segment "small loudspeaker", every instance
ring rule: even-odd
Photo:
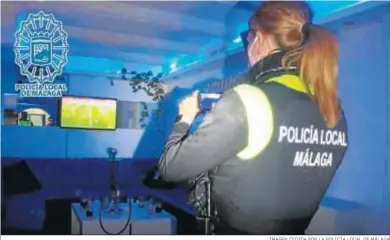
[[[23,160],[13,165],[7,166],[2,166],[2,177],[4,189],[5,193],[9,195],[13,195],[29,193],[40,190],[42,189],[42,185],[31,170],[27,163]]]

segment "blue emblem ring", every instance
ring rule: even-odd
[[[42,10],[37,14],[29,14],[28,19],[21,22],[20,29],[16,32],[15,37],[16,41],[14,46],[15,58],[15,63],[19,66],[21,74],[27,77],[31,83],[38,83],[42,84],[46,82],[53,82],[57,76],[62,74],[63,69],[68,60],[67,55],[69,50],[69,46],[67,40],[68,34],[63,30],[62,23],[54,18],[53,14],[45,14]]]

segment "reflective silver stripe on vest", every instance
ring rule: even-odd
[[[237,157],[244,161],[251,160],[262,152],[268,145],[271,139],[273,132],[274,127],[274,123],[272,107],[265,93],[259,88],[248,85],[240,85],[234,88],[234,90],[239,96],[241,100],[244,105],[246,110],[248,129],[248,144],[242,151],[237,154]]]

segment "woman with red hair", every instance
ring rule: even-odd
[[[348,144],[346,120],[340,105],[337,90],[338,56],[338,44],[334,35],[323,27],[313,24],[310,10],[306,2],[279,2],[272,1],[261,4],[249,21],[248,52],[251,68],[245,79],[246,84],[242,84],[224,93],[211,112],[206,115],[204,123],[191,135],[187,135],[189,127],[198,112],[197,92],[180,103],[179,113],[182,119],[176,122],[159,163],[159,169],[163,177],[169,181],[181,181],[209,171],[212,189],[211,197],[218,216],[215,230],[217,234],[303,234],[308,226],[344,157]]]

